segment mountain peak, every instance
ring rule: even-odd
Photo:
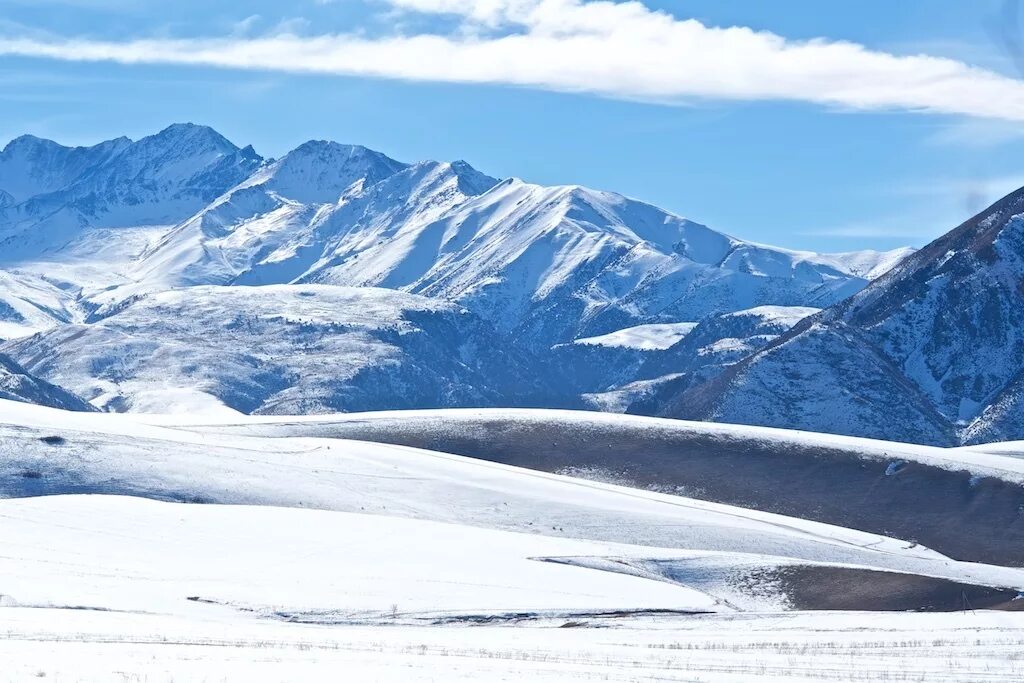
[[[224,153],[228,153],[238,151],[238,147],[214,129],[208,126],[191,123],[177,123],[169,126],[157,133],[142,139],[137,144],[148,143],[152,144],[156,143],[173,147],[186,146],[193,149],[198,148],[212,148]]]
[[[456,160],[445,164],[456,177],[459,188],[464,194],[471,196],[481,194],[498,184],[499,180],[483,173],[476,169],[464,160]]]
[[[289,155],[301,156],[313,154],[348,154],[353,155],[371,153],[376,153],[361,145],[347,144],[339,143],[335,141],[323,139],[311,139],[301,144],[289,153]]]
[[[376,167],[383,174],[382,177],[406,168],[407,164],[399,162],[382,153],[361,145],[347,144],[322,139],[305,141],[276,162],[281,166],[294,166],[298,164],[314,164],[320,166]]]
[[[8,223],[0,223],[0,228],[28,237],[11,245],[7,255],[29,253],[61,239],[66,241],[86,226],[113,227],[174,224],[192,214],[249,176],[263,163],[251,148],[243,152],[211,127],[185,123],[172,125],[159,132],[133,142],[124,136],[89,147],[68,147],[27,135],[12,142],[0,157],[0,187],[6,194],[5,204],[24,205],[16,212],[5,212]],[[35,229],[44,224],[45,230]]]
[[[156,136],[174,136],[198,134],[208,134],[220,135],[216,130],[209,126],[187,122],[180,123],[172,123],[157,133]]]
[[[15,204],[37,195],[57,191],[71,184],[84,174],[101,165],[130,145],[126,137],[109,140],[90,147],[69,147],[50,140],[31,135],[22,135],[9,143],[0,154],[0,188],[7,194],[6,204]]]
[[[54,141],[29,134],[24,134],[13,139],[4,147],[1,153],[5,155],[16,152],[29,150],[44,147],[64,147]]]
[[[320,204],[336,202],[344,191],[358,181],[370,184],[377,182],[407,168],[406,164],[397,161],[381,153],[359,145],[350,145],[324,140],[309,140],[277,160],[265,165],[263,169],[244,183],[243,187],[263,186],[279,195],[299,202]]]

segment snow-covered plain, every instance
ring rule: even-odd
[[[793,611],[818,570],[853,572],[843,590],[853,593],[897,577],[896,600],[920,582],[995,595],[1008,605],[1024,586],[1024,570],[954,561],[909,542],[809,521],[405,447],[300,435],[328,418],[196,418],[64,412],[20,403],[0,402],[0,657],[10,681],[36,677],[65,681],[157,680],[328,680],[342,670],[357,680],[874,680],[880,678],[950,681],[1012,680],[1021,673],[1024,615],[1010,611],[931,615]],[[519,411],[519,419],[541,419],[543,411]],[[789,569],[807,572],[797,584],[787,578]],[[439,424],[460,414],[437,411]]]
[[[602,628],[559,628],[565,620],[537,623],[535,628],[501,625],[481,627],[365,626],[343,627],[229,619],[210,614],[198,620],[171,616],[105,612],[7,608],[0,632],[0,656],[5,680],[49,680],[106,683],[110,681],[235,681],[258,682],[353,680],[364,681],[670,681],[712,683],[803,681],[912,681],[932,683],[1012,683],[1024,677],[1024,621],[1020,613],[970,612],[944,615],[900,613],[797,613],[762,615],[704,615],[673,619],[606,620]]]

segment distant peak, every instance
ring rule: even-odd
[[[211,131],[216,132],[211,127],[203,125],[196,124],[189,122],[182,123],[174,123],[168,126],[159,132],[158,135],[172,135],[186,133],[196,131]]]
[[[309,140],[296,148],[274,163],[278,169],[294,169],[308,166],[326,171],[332,167],[336,173],[342,167],[350,167],[350,163],[372,170],[371,175],[377,180],[407,167],[407,165],[393,159],[380,152],[358,145],[344,144],[326,140]]]
[[[51,142],[52,141],[30,134],[23,134],[11,140],[9,144],[13,145],[16,144],[33,144]]]
[[[200,144],[207,145],[227,151],[237,151],[238,147],[214,129],[208,126],[191,123],[176,123],[167,127],[156,134],[144,139],[174,144]]]
[[[616,201],[625,199],[623,196],[610,192],[596,190],[577,184],[569,184],[571,185],[556,186],[554,189],[557,196],[568,202],[573,204],[581,202],[588,204],[599,202]]]
[[[492,188],[498,184],[499,180],[480,172],[464,160],[456,160],[447,164],[451,171],[457,178],[460,190],[469,195],[476,195],[481,194]]]
[[[103,141],[92,146],[78,146],[70,147],[48,139],[29,134],[24,134],[10,141],[1,153],[7,154],[14,153],[26,153],[30,154],[38,150],[62,150],[66,151],[79,150],[92,150],[104,153],[115,153],[123,149],[133,142],[125,136]]]
[[[595,193],[596,192],[578,184],[572,184],[561,186],[561,193],[571,198],[585,198]]]
[[[474,167],[464,160],[458,160],[447,163],[448,166],[454,174],[460,177],[465,177],[472,178],[479,177],[490,178],[493,186],[499,182],[497,179],[491,178]]]
[[[9,142],[3,150],[4,153],[20,150],[27,150],[42,147],[62,147],[57,143],[48,139],[42,138],[29,134],[25,134],[15,138]]]
[[[286,156],[306,156],[317,154],[343,155],[358,156],[370,154],[370,155],[385,156],[383,154],[370,150],[364,146],[339,143],[334,141],[319,139],[321,140],[311,140],[304,142]]]

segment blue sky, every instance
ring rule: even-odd
[[[1010,47],[1018,34],[1002,1],[852,2],[682,0],[634,4],[611,17],[589,0],[297,0],[293,2],[145,2],[141,0],[0,0],[0,141],[28,132],[71,144],[86,144],[123,134],[138,138],[179,120],[210,124],[240,145],[252,143],[263,155],[278,156],[310,137],[361,143],[403,160],[462,158],[494,176],[517,176],[540,183],[578,183],[636,196],[740,237],[795,248],[837,250],[925,243],[1024,181],[1024,88]],[[586,51],[591,33],[601,33],[599,41],[607,50]],[[526,15],[547,1],[551,16]],[[443,38],[443,44],[414,42],[424,36]],[[476,52],[480,41],[501,52]],[[721,32],[727,27],[747,27],[751,32]],[[914,60],[922,54],[946,60]]]

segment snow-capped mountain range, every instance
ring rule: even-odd
[[[261,158],[252,147],[241,148],[206,126],[180,123],[136,142],[123,138],[75,149],[25,135],[0,151],[0,324],[6,354],[41,378],[72,389],[102,409],[161,411],[199,405],[224,406],[245,412],[352,410],[369,407],[538,404],[624,409],[636,397],[628,391],[612,402],[589,398],[638,382],[655,382],[637,395],[661,395],[665,376],[727,366],[744,352],[759,350],[784,330],[739,330],[711,320],[752,308],[758,321],[768,306],[789,326],[811,311],[838,304],[908,255],[912,250],[826,254],[793,251],[742,241],[635,199],[573,185],[549,187],[486,175],[463,161],[405,163],[357,145],[311,140],[277,160]],[[704,330],[699,347],[665,331]],[[628,340],[623,344],[576,344],[607,335]],[[364,341],[366,353],[341,353]]]

